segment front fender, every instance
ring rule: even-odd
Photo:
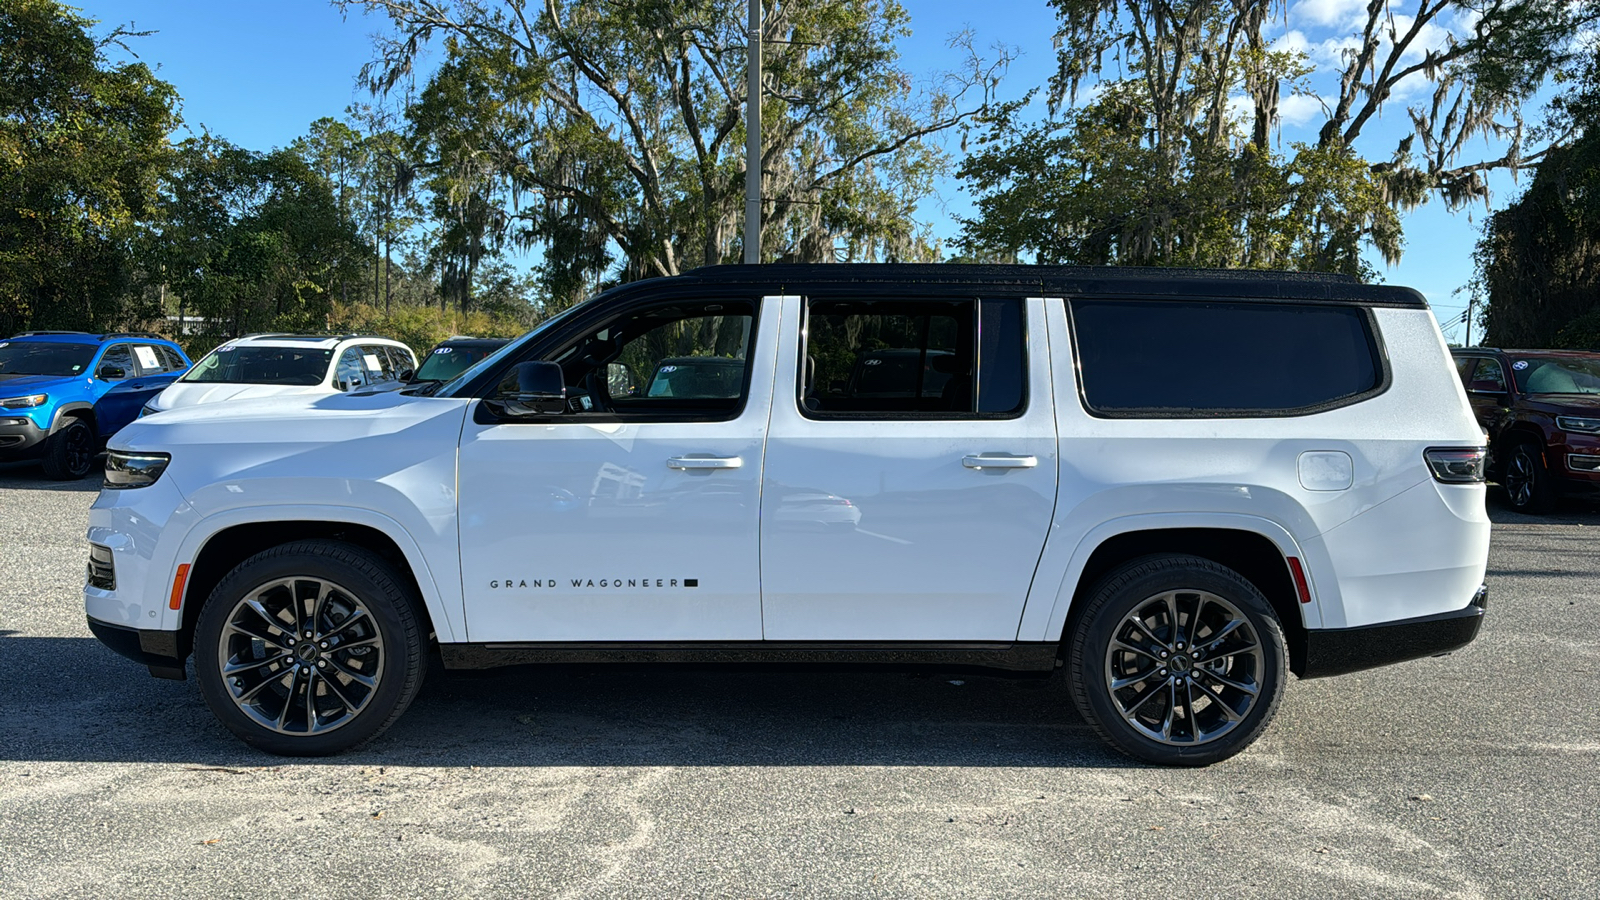
[[[385,514],[364,508],[330,505],[294,504],[263,506],[235,507],[209,515],[192,525],[167,562],[166,571],[174,574],[178,564],[195,560],[212,538],[231,527],[243,525],[290,521],[311,521],[364,526],[379,531],[395,543],[411,569],[440,642],[465,640],[464,613],[460,591],[441,589],[441,580],[420,544],[398,521]],[[182,612],[162,606],[161,630],[178,630],[181,625]],[[185,597],[184,604],[195,602],[193,598]],[[452,584],[447,575],[444,584]],[[172,583],[170,574],[165,584]]]

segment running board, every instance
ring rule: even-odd
[[[819,664],[903,667],[932,666],[963,666],[1022,672],[1051,672],[1060,665],[1057,643],[889,642],[796,642],[754,641],[750,642],[694,642],[448,643],[439,645],[444,664],[449,669],[481,669],[514,665],[564,663],[682,663],[705,664]]]

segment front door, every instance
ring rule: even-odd
[[[764,478],[761,544],[765,638],[788,641],[1013,641],[1053,512],[1057,478],[1056,437],[1042,300],[920,297],[903,299],[790,299],[786,308]]]
[[[476,642],[708,641],[760,640],[761,630],[758,530],[764,437],[770,408],[779,299],[676,300],[630,309],[544,357],[561,365],[568,390],[567,412],[537,422],[497,420],[481,400],[465,421],[459,457],[460,548],[469,640]]]

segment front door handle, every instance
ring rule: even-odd
[[[962,462],[963,466],[974,469],[999,468],[1032,468],[1038,466],[1038,459],[1034,456],[999,456],[984,454],[980,455],[970,455],[963,457]]]
[[[719,458],[697,457],[675,457],[668,459],[667,463],[670,468],[682,470],[725,469],[733,469],[742,467],[742,457]]]

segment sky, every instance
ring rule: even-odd
[[[132,41],[131,48],[179,91],[186,128],[198,133],[203,127],[240,146],[262,151],[290,143],[317,117],[342,115],[347,105],[371,99],[356,83],[357,72],[372,56],[372,35],[383,29],[383,21],[353,8],[344,15],[325,0],[275,0],[271,4],[234,0],[70,0],[105,27],[122,24],[155,33]],[[1002,43],[1018,54],[1000,91],[1008,98],[1045,83],[1054,69],[1055,18],[1044,0],[901,0],[911,17],[912,35],[900,45],[905,68],[919,80],[958,66],[960,56],[948,47],[949,35],[969,28],[980,50]],[[1407,246],[1400,264],[1390,267],[1374,256],[1369,260],[1385,282],[1410,286],[1426,295],[1452,341],[1463,337],[1457,319],[1466,306],[1466,293],[1456,293],[1472,276],[1471,253],[1487,210],[1481,203],[1452,213],[1437,199],[1403,216]],[[1368,0],[1298,0],[1268,32],[1277,47],[1305,50],[1315,61],[1332,62]],[[971,200],[954,179],[946,179],[918,212],[939,238],[952,238],[959,230],[958,216],[971,213]],[[1395,102],[1365,135],[1360,148],[1372,158],[1385,158],[1410,126],[1403,105]],[[1312,140],[1317,101],[1314,97],[1289,97],[1284,100],[1282,141]],[[1521,187],[1510,176],[1500,172],[1489,181],[1496,209],[1515,198]],[[1498,156],[1499,149],[1477,140],[1470,149]],[[1331,83],[1313,81],[1317,93],[1332,93]],[[1442,41],[1443,30],[1428,36]]]

